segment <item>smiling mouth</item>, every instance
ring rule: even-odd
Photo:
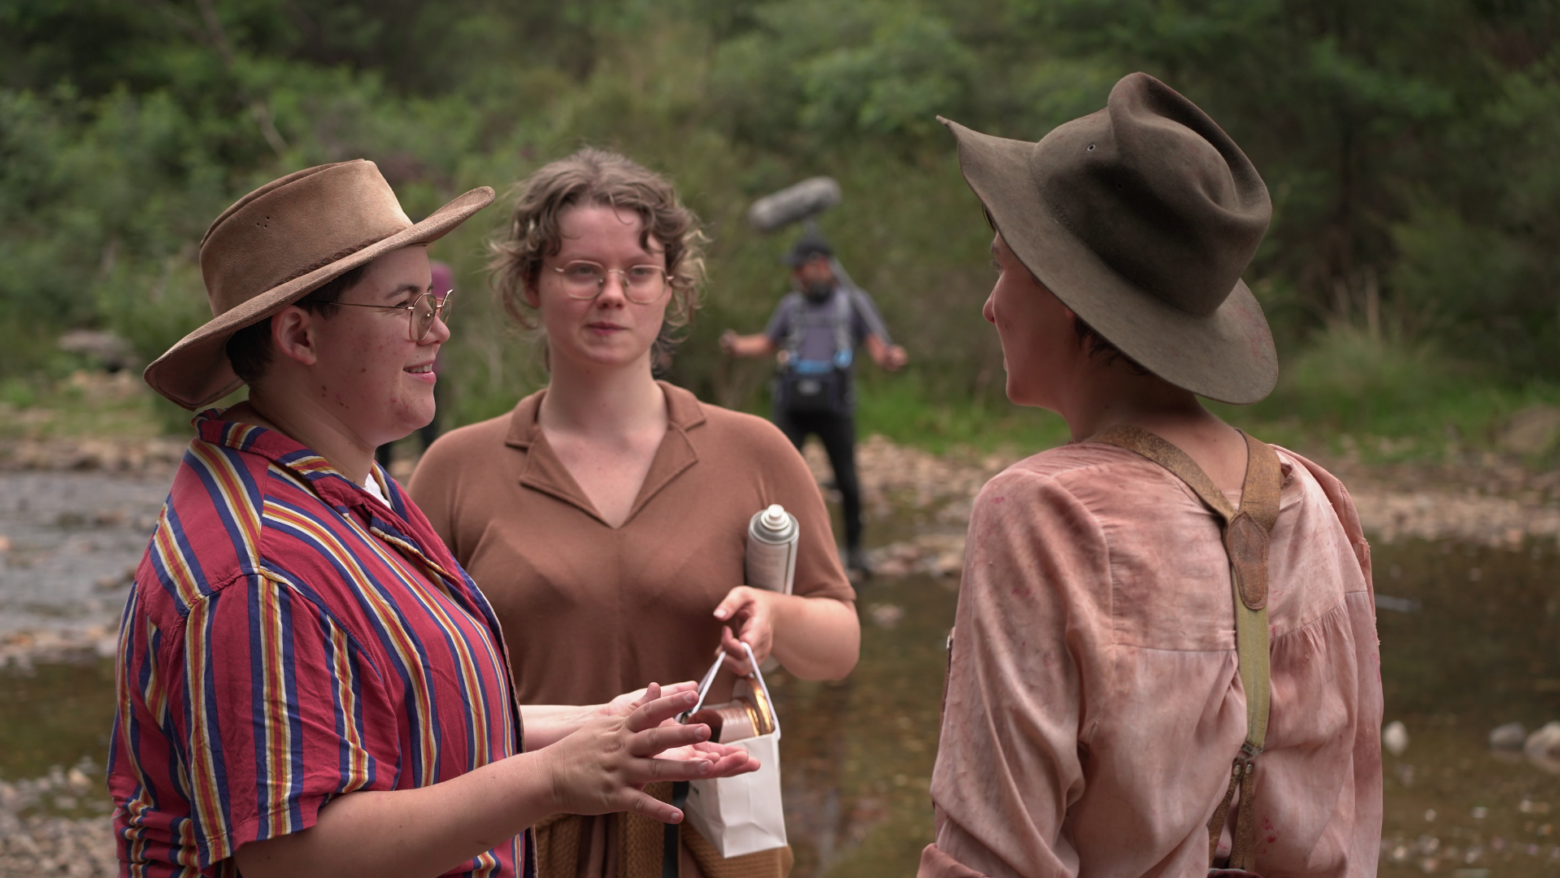
[[[433,372],[433,363],[424,364],[424,365],[409,367],[404,370],[409,373],[416,374],[425,374]]]

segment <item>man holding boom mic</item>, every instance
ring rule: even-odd
[[[815,224],[816,215],[838,203],[841,191],[832,177],[813,178],[757,201],[749,211],[750,224],[765,232],[796,222],[807,228],[785,257],[792,271],[793,291],[781,300],[763,333],[741,336],[728,328],[719,339],[724,354],[740,357],[777,356],[779,367],[773,391],[773,421],[800,450],[809,434],[816,434],[825,447],[843,503],[847,568],[864,575],[871,572],[861,545],[861,501],[855,463],[853,364],[856,347],[863,346],[877,365],[892,372],[907,363],[906,351],[893,343],[871,298],[853,283]]]

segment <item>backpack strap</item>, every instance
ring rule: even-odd
[[[1255,830],[1254,798],[1256,762],[1263,749],[1270,711],[1271,690],[1268,622],[1267,617],[1269,536],[1277,518],[1281,485],[1281,467],[1272,447],[1243,433],[1249,453],[1239,509],[1235,509],[1207,475],[1184,451],[1153,433],[1136,427],[1120,425],[1109,428],[1091,440],[1127,449],[1157,463],[1185,482],[1206,506],[1220,516],[1233,582],[1238,668],[1247,702],[1247,734],[1240,752],[1235,758],[1228,791],[1209,823],[1209,856],[1212,863],[1237,785],[1241,790],[1229,868],[1252,870],[1255,864]]]
[[[835,350],[832,360],[835,367],[839,369],[848,369],[853,362],[854,346],[851,332],[854,307],[854,290],[842,284],[838,284],[834,294],[834,314],[832,327],[835,343]]]
[[[787,354],[786,361],[788,366],[797,362],[799,353],[802,335],[805,329],[804,320],[806,313],[806,299],[798,292],[793,292],[787,296],[795,301],[795,309],[791,317],[785,339],[784,348]]]

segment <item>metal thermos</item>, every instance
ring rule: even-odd
[[[798,521],[779,504],[773,504],[753,515],[749,522],[745,567],[747,585],[787,594],[792,593],[799,534]]]

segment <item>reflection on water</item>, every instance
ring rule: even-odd
[[[1493,752],[1488,742],[1492,729],[1516,721],[1530,731],[1560,717],[1560,560],[1553,545],[1536,544],[1517,551],[1421,541],[1373,548],[1377,592],[1412,602],[1395,612],[1382,607],[1378,615],[1387,721],[1403,721],[1409,733],[1409,745],[1399,757],[1385,755],[1386,787],[1384,874],[1407,874],[1428,869],[1478,878],[1477,869],[1494,876],[1560,875],[1560,778],[1514,753]]]
[[[100,766],[105,764],[114,711],[114,671],[112,661],[95,661],[82,663],[40,665],[30,672],[0,670],[0,778],[13,780],[45,776],[53,766],[73,766],[84,758]]]
[[[1388,874],[1432,873],[1471,877],[1560,875],[1560,779],[1518,756],[1492,752],[1487,742],[1492,728],[1515,720],[1530,731],[1560,717],[1560,559],[1551,545],[1515,551],[1449,544],[1412,542],[1374,548],[1377,589],[1386,599],[1379,614],[1387,720],[1402,720],[1411,739],[1401,757],[1386,756],[1383,870]],[[920,848],[931,839],[931,816],[926,787],[935,754],[946,633],[957,596],[936,579],[872,580],[862,594],[863,642],[862,660],[851,680],[837,687],[789,681],[779,688],[786,728],[782,752],[791,839],[797,855],[796,877],[913,875]],[[893,631],[874,624],[873,606],[897,605],[907,610]]]
[[[831,875],[872,877],[914,875],[921,848],[931,841],[931,808],[927,791],[938,740],[941,693],[946,663],[945,643],[957,600],[951,581],[924,577],[877,578],[862,588],[859,605],[863,627],[861,660],[851,677],[840,683],[812,683],[781,676],[771,684],[784,725],[781,757],[789,838],[796,855],[795,878]]]
[[[1410,741],[1400,757],[1388,756],[1382,874],[1408,876],[1426,871],[1465,878],[1560,876],[1560,779],[1517,755],[1495,754],[1487,743],[1491,729],[1517,721],[1530,731],[1560,717],[1560,556],[1550,544],[1519,551],[1412,542],[1374,548],[1378,592],[1385,597],[1379,615],[1388,721],[1403,721]],[[949,579],[879,577],[861,590],[862,661],[848,681],[816,684],[778,673],[770,680],[783,723],[782,764],[789,831],[797,859],[795,877],[913,875],[921,847],[931,838],[932,815],[926,790],[936,752],[945,639],[957,600]],[[86,755],[102,765],[112,710],[112,670],[105,664],[41,666],[33,677],[0,672],[0,778],[45,776],[52,765],[70,766]]]

